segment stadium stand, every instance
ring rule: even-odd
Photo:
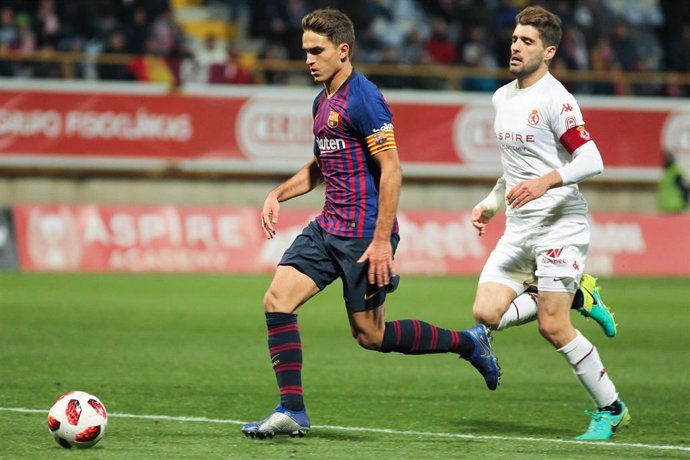
[[[299,40],[301,16],[313,8],[328,6],[340,8],[351,16],[359,32],[356,62],[367,67],[367,73],[382,87],[412,89],[462,89],[468,91],[494,91],[507,77],[504,70],[515,13],[529,2],[522,0],[334,0],[97,0],[5,0],[0,3],[0,76],[32,78],[72,78],[151,81],[175,84],[189,83],[262,84],[309,84],[301,66],[302,55]],[[684,97],[690,95],[690,47],[690,3],[667,0],[546,0],[539,2],[560,15],[565,25],[561,51],[551,67],[562,75],[574,93]]]

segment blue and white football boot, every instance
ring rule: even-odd
[[[473,353],[467,358],[461,357],[471,363],[483,376],[489,390],[495,390],[499,383],[501,374],[500,367],[491,347],[491,337],[488,328],[482,324],[478,324],[463,332],[474,342],[475,347]]]
[[[242,425],[241,431],[248,437],[261,439],[272,438],[277,435],[288,435],[291,437],[303,437],[310,431],[310,421],[305,409],[298,411],[291,411],[284,408],[282,404],[279,404],[271,415],[259,421]]]

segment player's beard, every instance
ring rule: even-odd
[[[543,61],[543,56],[538,56],[531,59],[522,61],[522,67],[518,69],[509,69],[514,76],[518,78],[522,78],[530,75],[538,70],[540,66]]]

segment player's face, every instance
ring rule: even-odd
[[[343,44],[337,46],[327,37],[316,33],[312,31],[306,31],[303,33],[302,44],[303,48],[306,54],[306,63],[312,76],[317,83],[325,83],[331,81],[337,72],[342,69],[347,58],[348,50],[347,45]]]
[[[552,46],[545,47],[536,28],[530,25],[522,25],[518,24],[515,29],[512,36],[511,55],[509,65],[509,69],[512,74],[519,78],[524,78],[534,73],[542,67],[546,68],[546,60],[552,58],[556,48]]]

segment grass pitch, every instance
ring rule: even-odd
[[[589,424],[583,411],[592,405],[563,359],[539,336],[535,323],[494,334],[494,346],[505,374],[497,392],[487,391],[480,375],[467,363],[452,355],[410,356],[369,352],[359,348],[350,336],[338,282],[305,305],[299,314],[304,351],[303,386],[313,429],[305,439],[252,440],[241,435],[239,423],[265,417],[277,403],[277,391],[268,356],[261,301],[269,276],[175,275],[33,275],[0,273],[0,431],[4,434],[0,450],[1,459],[97,458],[101,459],[222,458],[409,459],[431,458],[690,458],[688,395],[689,373],[690,286],[687,279],[604,279],[601,283],[605,300],[615,309],[620,324],[617,338],[607,339],[593,322],[574,315],[574,323],[596,346],[632,416],[633,424],[608,443],[580,443],[571,441]],[[469,328],[476,278],[432,278],[404,276],[399,291],[390,296],[387,319],[417,318],[452,328]],[[108,432],[96,448],[80,451],[64,451],[51,439],[46,426],[46,412],[58,395],[77,388],[99,395],[110,413]]]

